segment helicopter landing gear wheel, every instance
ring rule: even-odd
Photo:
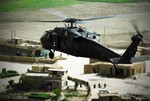
[[[54,57],[54,53],[51,51],[50,50],[49,56],[52,60]]]

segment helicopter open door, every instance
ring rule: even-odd
[[[58,45],[58,41],[57,34],[53,33],[55,34],[52,34],[52,37],[50,41],[52,42],[52,44],[51,48],[52,50],[53,48],[53,52],[51,49],[50,51],[49,56],[51,59],[54,58],[54,51],[56,50],[57,50]]]
[[[52,35],[52,41],[51,39],[52,44],[52,48],[54,49],[58,49],[57,48],[58,43],[57,45],[58,42],[57,35],[55,34]]]

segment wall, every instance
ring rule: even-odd
[[[133,64],[134,69],[135,69],[134,73],[136,74],[143,73],[145,72],[146,66],[145,62],[139,62],[141,63],[137,63]]]
[[[28,62],[28,63],[34,63],[37,62],[37,59],[39,63],[47,63],[47,64],[52,64],[55,63],[57,61],[57,59],[44,59],[44,58],[42,58],[40,59],[40,58],[35,58],[35,57],[26,57],[26,56],[8,56],[8,55],[0,55],[0,61],[11,61],[11,62]],[[59,60],[59,59],[58,59]]]
[[[121,97],[117,96],[106,96],[102,97],[99,97],[99,101],[121,101]]]
[[[94,70],[101,75],[106,76],[118,76],[125,77],[137,74],[144,73],[145,71],[145,66],[146,68],[145,62],[142,62],[130,64],[120,64],[116,65],[118,70],[120,70],[120,72],[118,75],[113,64],[105,62],[98,62],[96,63],[86,64],[84,67],[84,71],[85,75],[87,73],[94,73]]]
[[[91,66],[93,65],[88,64],[84,65],[84,73],[87,74],[89,73],[93,73],[93,68],[95,67]]]
[[[0,55],[0,61],[6,61],[19,62],[27,62],[32,63],[36,62],[36,58],[32,57],[28,57],[20,56],[12,56]]]
[[[47,90],[51,91],[57,88],[62,88],[62,84],[61,86],[62,82],[61,77],[56,77],[58,78],[54,77],[56,78],[51,77],[47,76],[49,77],[37,76],[28,76],[26,77],[31,77],[34,81],[34,83],[35,89],[32,90]],[[50,89],[48,89],[48,84],[52,85],[50,87]]]
[[[84,80],[79,79],[68,76],[68,80],[75,82],[75,90],[79,84],[82,84],[86,86],[87,88],[87,94],[85,100],[86,101],[90,101],[91,99],[91,88],[88,82]],[[76,84],[77,84],[77,85],[76,86]]]

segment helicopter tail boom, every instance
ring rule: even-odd
[[[141,34],[137,34],[135,35],[131,38],[132,42],[124,53],[120,58],[119,61],[117,58],[117,60],[114,61],[118,63],[116,64],[122,63],[123,64],[129,64],[133,62],[132,59],[135,55],[137,50],[137,48],[139,44],[142,40],[143,36]],[[118,62],[116,61],[118,60]]]

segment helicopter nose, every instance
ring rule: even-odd
[[[47,35],[46,31],[41,37],[40,39],[42,46],[46,38],[46,33]]]
[[[46,30],[42,36],[41,36],[40,40],[43,48],[48,49],[49,49],[49,34]]]

